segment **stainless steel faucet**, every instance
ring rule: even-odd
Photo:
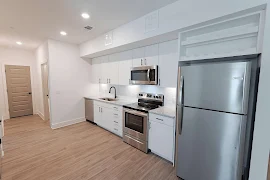
[[[111,93],[111,89],[114,88],[115,92],[115,96],[114,94],[115,100],[117,98],[116,93],[116,89],[113,85],[112,87],[110,87],[109,93]]]

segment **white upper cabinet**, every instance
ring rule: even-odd
[[[109,61],[107,65],[107,80],[108,84],[114,84],[114,85],[118,84],[118,73],[119,69],[118,54],[114,54],[109,56]]]
[[[174,41],[170,41],[159,44],[159,85],[162,87],[176,87],[177,85],[178,62],[178,40],[172,40]]]
[[[130,84],[130,80],[132,64],[132,51],[124,51],[126,52],[119,53],[119,70],[118,75],[119,79],[118,84],[121,85],[128,85]]]
[[[139,67],[144,65],[145,49],[145,47],[143,47],[141,48],[133,49],[132,52],[132,57],[133,67]]]
[[[151,66],[158,65],[158,44],[153,44],[155,45],[145,46],[147,47],[138,48],[133,50],[133,67],[147,66]]]
[[[92,83],[96,84],[99,84],[100,83],[102,74],[101,75],[102,71],[101,73],[102,66],[99,58],[96,58],[92,59],[92,67],[91,65],[92,73],[92,79],[91,77]]]
[[[109,75],[108,72],[109,67],[108,66],[108,56],[102,56],[101,58],[100,56],[101,67],[100,71],[102,76],[101,75],[101,79],[100,83],[102,84],[106,84],[108,83],[108,79],[107,81]]]
[[[154,66],[159,64],[159,56],[158,58],[159,52],[159,45],[157,44],[153,44],[155,45],[146,46],[145,48],[145,52],[144,65],[147,66]]]

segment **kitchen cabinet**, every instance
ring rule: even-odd
[[[151,66],[158,65],[159,61],[158,60],[158,44],[153,44],[155,45],[145,46],[147,47],[138,48],[133,50],[133,67],[147,66]]]
[[[143,65],[144,65],[145,49],[145,47],[140,48],[134,49],[132,51],[132,57],[133,67],[139,67]]]
[[[101,74],[102,76],[101,71],[102,67],[101,65],[101,61],[100,63],[99,58],[94,58],[92,61],[92,65],[91,67],[92,71],[92,75],[91,79],[93,84],[99,84],[101,79]]]
[[[118,80],[118,84],[121,85],[128,85],[130,84],[132,63],[132,51],[124,51],[126,52],[119,53],[119,63]]]
[[[159,44],[159,85],[162,87],[172,87],[176,88],[177,84],[178,64],[178,40],[173,40],[171,41],[170,41],[162,43]]]
[[[122,137],[123,126],[122,117],[122,107],[113,105],[107,103],[103,103],[98,101],[95,101],[94,106],[94,122],[99,126],[117,135]]]
[[[150,112],[149,119],[149,137],[148,142],[149,140],[149,148],[151,152],[160,156],[165,159],[166,159],[171,162],[174,162],[174,144],[175,138],[174,123],[174,119],[163,116],[152,114]]]
[[[108,64],[108,56],[103,56],[101,57],[100,57],[92,59],[92,83],[97,84],[102,83],[100,84],[105,84],[107,83],[108,69],[109,69]]]
[[[145,66],[154,66],[159,64],[159,56],[158,58],[159,50],[159,45],[157,44],[153,44],[155,45],[146,46],[145,49],[145,57],[144,59],[145,63],[144,61]]]
[[[108,82],[109,70],[109,66],[108,62],[109,62],[108,56],[102,56],[103,57],[100,57],[101,67],[100,71],[101,73],[101,78],[100,83],[103,84],[107,84]]]

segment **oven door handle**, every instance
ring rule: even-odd
[[[146,117],[148,117],[148,114],[146,113],[141,112],[133,110],[125,109],[124,108],[124,112],[125,112],[136,115]]]

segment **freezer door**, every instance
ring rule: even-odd
[[[183,94],[183,100],[184,106],[195,107],[205,109],[216,110],[224,112],[229,112],[242,114],[246,114],[247,109],[246,102],[248,96],[250,77],[251,63],[247,62],[220,62],[218,63],[211,63],[197,64],[189,66],[181,66],[180,68],[181,76],[183,80],[184,87]]]
[[[189,108],[183,108],[183,125],[182,134],[178,136],[177,161],[177,176],[178,176],[185,180],[196,180],[200,179],[205,180],[240,180],[242,171],[241,162],[243,156],[242,149],[244,130],[245,116],[233,114]]]

